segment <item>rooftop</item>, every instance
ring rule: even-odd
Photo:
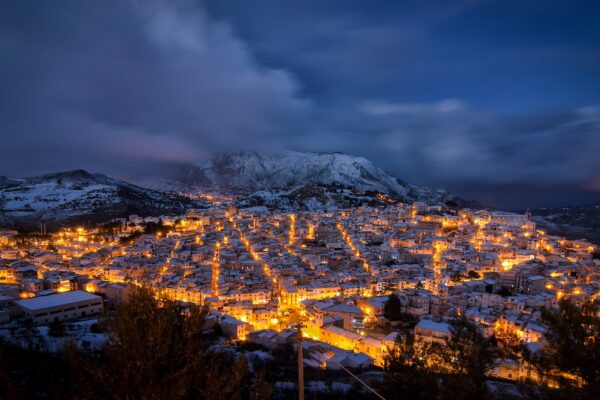
[[[71,291],[63,293],[20,300],[16,301],[15,303],[22,307],[32,311],[48,308],[89,300],[101,300],[101,297],[93,294],[82,291]]]
[[[434,331],[449,333],[450,333],[450,327],[448,323],[440,322],[436,322],[431,320],[423,319],[416,326],[416,328],[421,328],[429,330]]]

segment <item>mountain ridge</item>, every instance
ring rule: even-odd
[[[201,203],[173,193],[164,193],[142,187],[101,174],[93,174],[81,169],[47,174],[26,178],[0,177],[0,226],[26,230],[35,229],[41,221],[48,225],[50,229],[63,224],[73,223],[102,222],[113,218],[136,214],[144,216],[163,214],[179,214],[190,208],[202,207]]]
[[[543,208],[528,210],[532,215],[535,222],[541,227],[548,231],[549,233],[574,239],[583,238],[587,239],[596,244],[600,244],[600,202],[565,207]]]
[[[325,210],[356,207],[362,205],[383,206],[400,202],[424,202],[432,204],[452,204],[457,207],[481,208],[479,203],[466,201],[443,190],[411,185],[379,168],[366,158],[339,153],[307,153],[286,151],[275,153],[243,152],[218,154],[202,165],[180,165],[170,172],[175,176],[150,181],[148,185],[135,184],[79,169],[24,178],[0,177],[0,226],[35,228],[41,222],[56,225],[85,221],[93,222],[135,214],[143,216],[183,214],[187,209],[207,207],[196,195],[210,193],[230,195],[237,207],[265,206],[270,209],[291,210]]]
[[[359,192],[378,192],[399,201],[408,202],[421,201],[431,203],[443,203],[454,200],[464,206],[482,207],[480,203],[466,201],[458,196],[450,194],[444,190],[412,185],[376,166],[367,158],[337,152],[327,153],[302,152],[287,150],[279,152],[248,152],[218,153],[210,160],[200,165],[177,166],[171,172],[170,176],[163,181],[145,182],[149,187],[159,190],[169,190],[187,193],[195,191],[209,191],[226,192],[230,194],[256,197],[267,191],[270,196],[276,196],[282,192],[305,187],[324,187],[336,185]]]

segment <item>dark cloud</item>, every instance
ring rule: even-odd
[[[300,127],[310,104],[296,95],[296,82],[287,72],[257,65],[244,43],[235,37],[227,25],[209,20],[200,8],[190,3],[110,1],[90,3],[74,1],[52,5],[22,2],[6,4],[2,13],[0,58],[9,61],[0,68],[3,84],[1,124],[5,144],[0,167],[6,173],[25,173],[35,170],[88,166],[106,169],[112,159],[156,161],[196,161],[216,150],[242,148],[255,144],[280,146],[278,134],[291,126]]]
[[[575,6],[570,1],[540,2],[536,0],[483,1],[475,0],[410,2],[406,1],[350,2],[344,0],[295,2],[291,7],[288,1],[264,0],[258,3],[232,0],[210,0],[205,3],[211,15],[231,22],[238,34],[251,44],[258,58],[266,64],[294,71],[302,82],[304,90],[328,101],[353,98],[357,100],[375,94],[399,102],[431,102],[447,98],[459,98],[480,106],[523,111],[527,107],[562,107],[574,103],[580,105],[598,102],[600,83],[597,79],[600,29],[598,22],[600,3],[592,0],[582,0]]]
[[[541,9],[536,1],[481,2],[476,0],[378,4],[341,1],[322,2],[156,1],[107,0],[100,2],[65,1],[57,3],[14,0],[0,3],[0,132],[0,174],[26,175],[70,168],[85,168],[125,178],[137,178],[157,173],[168,163],[197,162],[216,151],[292,148],[297,150],[340,151],[361,155],[412,183],[444,187],[498,206],[556,205],[576,200],[591,199],[600,191],[600,79],[600,24],[593,23],[597,2],[554,2]],[[509,199],[507,188],[513,188],[515,195]]]
[[[580,191],[589,193],[597,190],[600,174],[600,157],[596,156],[600,147],[600,107],[585,107],[572,110],[562,109],[533,112],[522,115],[509,114],[479,110],[456,99],[447,99],[431,103],[391,103],[371,101],[356,105],[353,112],[337,115],[332,131],[304,141],[315,144],[311,150],[319,150],[325,146],[329,149],[341,149],[366,156],[385,168],[416,184],[439,186],[465,193],[476,193],[480,199],[483,187],[490,192],[486,199],[496,195],[493,205],[517,204],[502,187],[513,186],[520,190],[519,200],[523,200],[525,188],[529,187],[531,198],[540,199],[542,191],[548,196],[546,205],[566,204],[561,201],[560,190],[550,190],[553,186],[563,188],[578,187]],[[561,199],[572,199],[566,191]],[[586,198],[598,199],[599,195],[591,195]],[[490,190],[495,186],[499,187],[497,191]],[[521,203],[524,209],[528,203]]]

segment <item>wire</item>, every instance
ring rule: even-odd
[[[353,374],[353,373],[337,362],[334,361],[337,365],[349,374],[378,397],[383,400],[387,400],[385,398],[378,393],[366,383],[357,376]]]

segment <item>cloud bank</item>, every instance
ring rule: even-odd
[[[300,126],[309,106],[307,101],[297,97],[296,81],[285,71],[262,67],[253,59],[246,45],[233,35],[228,25],[209,20],[201,8],[191,3],[109,1],[92,3],[75,1],[49,5],[35,2],[16,2],[2,7],[0,58],[7,61],[0,66],[3,90],[0,113],[4,143],[0,165],[3,173],[19,174],[52,169],[83,167],[106,169],[114,158],[125,165],[136,161],[196,162],[216,150],[240,149],[260,143],[264,147],[281,145],[278,135],[291,126]]]
[[[600,81],[592,72],[600,66],[599,40],[593,41],[595,27],[586,23],[586,6],[551,9],[534,20],[548,42],[528,42],[531,9],[525,7],[512,14],[501,14],[476,2],[409,7],[392,2],[377,8],[311,1],[284,8],[279,1],[254,4],[224,1],[127,1],[82,2],[73,0],[58,3],[10,1],[0,4],[0,132],[0,174],[21,176],[80,167],[132,180],[161,172],[168,163],[198,163],[218,151],[291,149],[328,152],[341,151],[364,156],[409,182],[446,188],[473,195],[495,205],[515,207],[531,203],[549,205],[597,198],[600,188]],[[507,187],[517,187],[524,193],[521,200],[506,199]],[[559,15],[565,26],[549,24]],[[497,32],[512,32],[515,38],[498,36]],[[568,197],[565,192],[582,192],[581,197]],[[470,25],[464,21],[481,21],[481,25]],[[551,37],[557,29],[561,40]]]

